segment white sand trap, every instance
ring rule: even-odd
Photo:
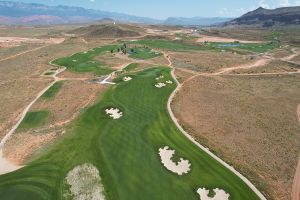
[[[101,183],[101,178],[100,178],[98,169],[91,164],[82,164],[84,165],[77,166],[72,170],[68,172],[66,179],[67,183],[71,186],[70,189],[71,194],[69,193],[64,194],[64,198],[70,197],[74,197],[71,199],[78,200],[105,200],[104,191],[103,187]]]
[[[86,51],[82,53],[86,54],[89,52]]]
[[[167,85],[163,83],[159,83],[155,85],[155,87],[160,88],[165,87]]]
[[[124,81],[126,82],[132,80],[132,78],[130,77],[124,77],[123,80]]]
[[[177,164],[173,161],[172,160],[173,155],[175,154],[175,150],[170,150],[168,146],[159,149],[159,156],[160,154],[162,164],[169,170],[179,175],[187,174],[191,169],[190,170],[191,165],[189,161],[182,158],[180,160]]]
[[[118,119],[122,117],[123,115],[123,113],[118,110],[120,109],[115,108],[112,108],[104,110],[106,111],[106,115],[107,113],[111,118],[116,119]]]
[[[229,200],[229,196],[231,196],[223,190],[217,188],[213,190],[215,194],[215,196],[213,197],[208,197],[209,192],[210,191],[204,188],[199,188],[197,191],[197,192],[200,196],[200,200]]]
[[[171,84],[174,83],[170,80],[166,81],[167,84]]]
[[[72,60],[73,62],[77,62],[77,60]]]
[[[165,77],[163,76],[159,76],[161,77],[157,77],[156,80],[163,79]]]

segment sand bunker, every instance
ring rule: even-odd
[[[98,169],[91,164],[82,164],[84,165],[77,166],[72,170],[68,172],[66,179],[67,182],[70,186],[70,193],[65,193],[64,196],[67,200],[68,197],[74,197],[71,199],[78,200],[105,200],[104,191],[103,187],[101,183],[101,178],[100,178]]]
[[[208,196],[209,194],[209,190],[208,190],[204,188],[199,188],[197,191],[197,192],[200,196],[200,200],[229,200],[229,196],[231,196],[223,190],[217,188],[213,190],[215,194],[214,197],[210,197]]]
[[[167,85],[163,83],[159,83],[155,85],[155,87],[160,88],[165,87]]]
[[[169,80],[165,82],[168,84],[172,84],[173,82]]]
[[[159,76],[161,77],[157,77],[156,80],[163,79],[165,77],[163,76]]]
[[[126,82],[132,80],[132,78],[130,77],[124,77],[123,80],[124,81]]]
[[[162,164],[169,170],[179,175],[187,174],[191,169],[190,170],[191,165],[188,160],[184,160],[183,158],[180,158],[180,161],[177,163],[173,161],[172,160],[173,155],[175,154],[175,150],[170,150],[168,146],[159,149],[159,156],[160,154]]]
[[[73,62],[77,62],[77,60],[72,60]]]
[[[109,108],[111,109],[107,109],[105,110],[106,114],[108,114],[111,118],[116,119],[118,119],[122,117],[123,115],[123,113],[118,110],[120,109],[114,108]]]

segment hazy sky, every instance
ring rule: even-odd
[[[122,0],[14,0],[12,1],[31,2],[40,3],[48,5],[63,5],[76,6],[101,10],[118,12],[140,16],[162,19],[172,16],[191,17],[197,16],[206,17],[234,17],[242,15],[248,11],[253,10],[260,6],[267,8],[275,8],[279,7],[300,5],[300,0],[126,0],[128,1]]]

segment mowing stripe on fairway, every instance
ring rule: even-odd
[[[170,69],[165,67],[156,67],[132,74],[133,79],[128,82],[120,82],[116,85],[112,86],[103,94],[100,102],[87,109],[71,126],[66,134],[47,152],[24,168],[17,171],[0,177],[0,199],[13,199],[17,195],[25,200],[46,199],[63,199],[63,192],[68,189],[65,182],[66,174],[76,166],[86,163],[91,163],[99,169],[102,182],[105,189],[106,199],[111,200],[157,200],[176,199],[200,200],[196,189],[201,188],[213,189],[219,188],[229,193],[231,200],[258,200],[259,198],[241,179],[185,137],[177,128],[170,117],[167,108],[167,104],[170,94],[176,89],[176,84],[169,84],[160,89],[153,86],[158,82],[154,79],[162,75],[164,79],[159,82],[174,81],[170,73]],[[178,156],[191,161],[191,171],[187,174],[180,176],[169,171],[160,163],[159,148],[167,146],[176,151]],[[113,107],[120,109],[124,115],[115,121],[105,113],[105,109]],[[38,195],[45,192],[44,196]]]

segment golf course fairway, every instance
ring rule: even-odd
[[[178,130],[168,114],[167,107],[168,98],[176,86],[170,74],[171,69],[166,67],[154,67],[134,74],[125,74],[133,77],[131,81],[123,82],[121,76],[116,80],[117,84],[112,86],[102,94],[100,101],[83,112],[70,126],[66,134],[60,138],[58,142],[36,159],[23,168],[15,172],[0,176],[0,199],[9,200],[13,199],[32,200],[56,200],[65,199],[64,194],[70,189],[65,180],[68,172],[78,165],[89,163],[97,167],[99,171],[107,200],[199,200],[200,198],[196,191],[200,188],[205,188],[211,190],[218,188],[223,190],[230,195],[229,200],[256,200],[260,198],[238,177],[191,142]],[[162,165],[159,154],[159,149],[168,146],[176,152],[175,162],[180,158],[188,160],[191,164],[191,170],[186,174],[180,176],[168,170]],[[115,120],[109,117],[104,111],[108,108],[118,108],[123,114],[122,118]],[[158,82],[165,82],[172,79],[173,84],[168,84],[160,89],[154,86]],[[156,77],[163,77],[158,81]]]

